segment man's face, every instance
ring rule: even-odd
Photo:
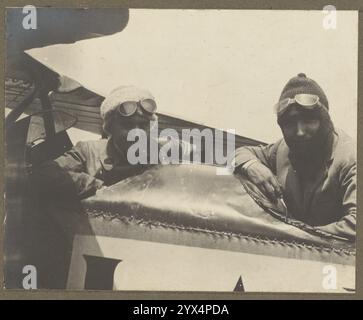
[[[137,111],[132,115],[127,117],[123,116],[117,112],[115,112],[113,120],[111,129],[113,138],[115,143],[117,143],[119,146],[128,147],[135,142],[127,141],[127,137],[130,130],[135,129],[140,129],[144,130],[147,135],[149,135],[151,121],[156,121],[158,117],[154,114],[146,113],[139,105]]]
[[[285,140],[289,147],[295,151],[302,152],[307,151],[311,145],[317,134],[321,125],[319,114],[316,110],[307,110],[300,107],[295,106],[291,106],[282,117],[280,124]]]

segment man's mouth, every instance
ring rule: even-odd
[[[300,139],[298,140],[292,140],[291,139],[290,144],[294,149],[303,150],[308,149],[311,144],[311,139]]]
[[[125,122],[123,125],[123,127],[129,130],[134,129],[142,129],[144,130],[148,128],[149,127],[149,123],[148,121],[138,122],[128,121],[130,122]]]

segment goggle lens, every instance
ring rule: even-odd
[[[119,111],[122,116],[130,116],[135,113],[135,112],[137,108],[137,103],[135,102],[129,101],[131,102],[126,102],[122,103],[119,107]]]
[[[295,101],[300,105],[307,107],[311,107],[317,105],[318,101],[319,101],[319,97],[315,95],[305,94],[297,94],[295,97]]]
[[[157,107],[155,102],[151,99],[146,99],[141,101],[140,102],[140,103],[142,107],[146,112],[150,113],[154,113],[156,111]]]

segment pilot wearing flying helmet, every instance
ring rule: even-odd
[[[133,129],[142,129],[146,134],[150,134],[150,127],[158,118],[156,114],[157,105],[153,96],[146,90],[132,86],[121,86],[112,91],[101,104],[100,113],[103,120],[103,128],[109,138],[92,141],[79,141],[72,149],[56,159],[42,165],[42,169],[36,176],[39,180],[37,185],[55,185],[60,190],[59,194],[63,197],[67,188],[61,185],[70,185],[69,176],[72,180],[79,198],[84,198],[93,194],[104,185],[110,185],[132,175],[140,173],[146,169],[151,164],[130,164],[127,157],[127,151],[134,142],[127,139],[129,131]],[[192,151],[191,145],[184,141],[178,141],[171,139],[165,142],[160,139],[156,142],[159,148],[167,143],[176,144],[181,158]],[[58,176],[54,179],[50,176]]]
[[[352,139],[339,129],[335,128],[330,117],[328,100],[323,90],[315,81],[301,73],[288,81],[282,91],[279,101],[275,107],[277,122],[282,131],[283,138],[275,143],[266,146],[250,147],[242,147],[236,150],[234,162],[236,174],[244,175],[262,191],[271,201],[276,202],[280,200],[285,204],[290,215],[294,218],[331,234],[354,240],[356,233],[356,157],[355,144]]]

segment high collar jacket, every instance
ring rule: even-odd
[[[234,164],[236,168],[253,159],[258,159],[274,173],[283,189],[284,199],[290,215],[297,219],[313,226],[325,226],[324,229],[335,234],[343,235],[349,238],[355,238],[356,214],[356,149],[354,141],[342,131],[338,129],[334,135],[334,139],[331,151],[324,164],[314,176],[307,178],[303,173],[297,174],[289,159],[289,149],[284,139],[270,145],[253,147],[242,147],[236,150]]]

